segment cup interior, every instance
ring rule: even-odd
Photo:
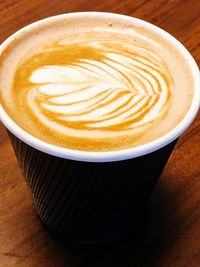
[[[105,162],[118,161],[142,156],[157,150],[172,142],[176,139],[189,127],[196,116],[200,106],[200,78],[199,69],[194,59],[188,51],[180,42],[167,32],[154,25],[139,19],[119,14],[99,12],[78,12],[74,13],[69,13],[47,18],[31,24],[18,31],[1,44],[0,49],[0,54],[19,36],[36,29],[39,27],[44,27],[60,21],[67,21],[86,18],[97,19],[101,19],[108,22],[116,21],[145,28],[155,33],[165,39],[178,49],[187,62],[192,74],[194,81],[194,96],[190,107],[187,113],[180,123],[166,134],[153,141],[146,143],[146,144],[134,147],[115,151],[95,152],[75,150],[52,145],[33,136],[24,130],[17,124],[12,119],[6,112],[0,104],[0,119],[7,129],[11,132],[18,138],[27,144],[42,152],[62,158],[64,158],[81,161],[96,162]]]

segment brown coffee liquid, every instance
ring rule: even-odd
[[[191,103],[193,95],[193,81],[187,64],[176,49],[165,40],[142,28],[130,28],[124,31],[123,27],[112,23],[112,27],[105,25],[80,26],[74,34],[75,25],[68,26],[69,32],[64,26],[38,29],[36,41],[34,33],[22,37],[15,41],[1,56],[2,63],[0,67],[1,76],[0,81],[0,88],[1,104],[7,112],[23,129],[40,139],[52,144],[69,148],[88,151],[111,151],[140,145],[156,139],[168,132],[178,124],[184,117]]]

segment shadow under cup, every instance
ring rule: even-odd
[[[37,211],[42,221],[48,229],[61,238],[78,242],[102,242],[116,239],[121,237],[136,225],[143,215],[149,199],[157,181],[175,145],[176,140],[166,146],[152,153],[137,158],[112,162],[84,162],[66,159],[61,158],[44,153],[28,145],[17,138],[12,133],[8,132],[9,136],[20,166],[27,182],[31,190]]]

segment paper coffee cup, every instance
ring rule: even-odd
[[[7,129],[9,136],[20,166],[27,182],[32,192],[37,211],[41,219],[50,231],[62,238],[79,242],[102,242],[116,239],[122,236],[137,224],[144,212],[146,206],[157,181],[171,153],[178,138],[190,125],[198,112],[200,104],[200,78],[198,66],[186,48],[168,33],[153,25],[144,21],[134,18],[117,14],[96,12],[82,12],[78,13],[71,13],[48,18],[29,25],[17,32],[6,40],[0,47],[0,54],[9,46],[18,35],[36,28],[40,25],[55,23],[65,18],[76,18],[101,17],[108,20],[117,19],[121,21],[147,28],[165,38],[178,49],[186,60],[194,78],[194,96],[190,107],[186,115],[178,125],[166,134],[155,140],[140,146],[109,152],[93,152],[68,149],[49,144],[29,134],[16,124],[0,105],[0,119]]]

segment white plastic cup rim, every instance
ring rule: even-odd
[[[160,149],[172,142],[187,130],[195,118],[200,108],[200,76],[199,69],[194,59],[185,47],[180,42],[167,32],[156,26],[140,19],[123,15],[104,12],[76,12],[72,13],[68,13],[46,18],[35,22],[21,29],[12,35],[0,45],[0,53],[20,34],[25,31],[36,28],[45,22],[55,22],[63,18],[74,18],[82,16],[99,17],[110,19],[118,19],[122,21],[130,23],[137,26],[142,26],[158,34],[169,41],[180,51],[187,61],[194,78],[194,96],[190,107],[186,115],[178,125],[164,135],[155,140],[139,146],[113,151],[97,152],[89,151],[85,151],[70,149],[53,145],[39,139],[27,132],[14,122],[11,117],[10,118],[1,105],[0,106],[0,119],[6,128],[18,138],[25,143],[38,150],[57,157],[80,161],[93,162],[106,162],[119,161],[139,157]]]

